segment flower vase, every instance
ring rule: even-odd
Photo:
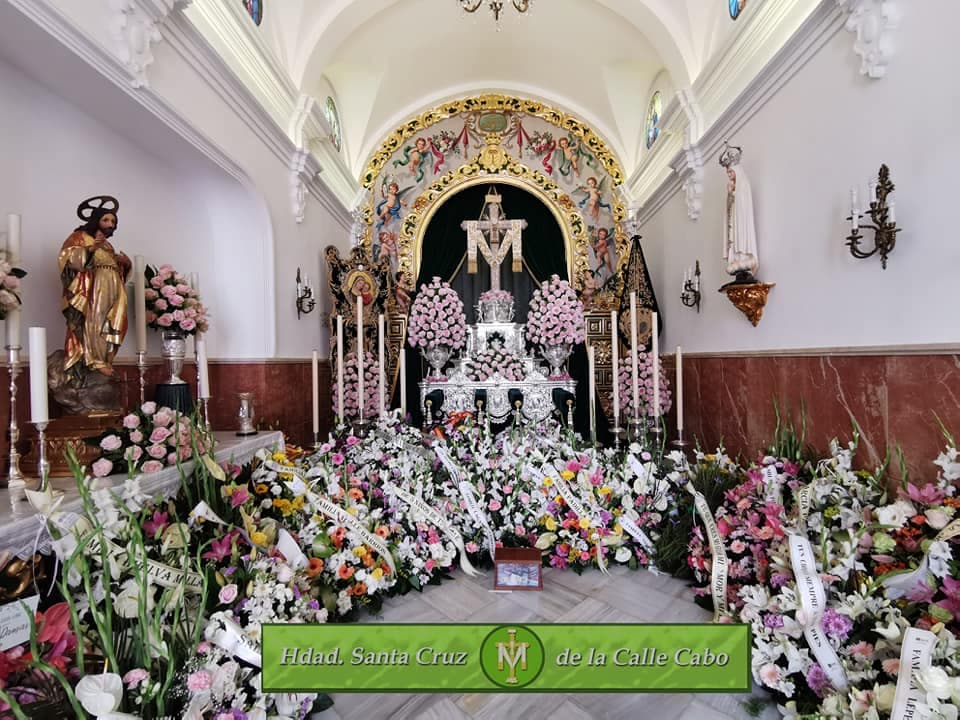
[[[451,354],[451,350],[449,346],[445,345],[432,345],[424,350],[423,354],[432,369],[432,379],[443,379],[442,372],[443,368],[447,363]]]
[[[549,364],[551,369],[550,374],[551,378],[560,377],[567,377],[567,373],[564,371],[563,367],[571,352],[572,348],[571,344],[567,343],[545,346],[543,349],[543,355]]]
[[[251,392],[241,392],[237,394],[240,402],[238,414],[238,429],[236,433],[237,436],[247,436],[256,435],[258,431],[254,422],[255,414],[254,403],[255,395]]]
[[[169,329],[161,331],[161,354],[164,359],[169,377],[163,382],[170,385],[182,385],[187,383],[180,376],[186,354],[186,334],[180,330]]]

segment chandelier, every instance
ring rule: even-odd
[[[475,13],[485,0],[458,0],[461,8],[468,13]],[[504,0],[486,0],[486,3],[494,14],[495,20],[499,23],[500,17],[504,4]],[[516,11],[520,13],[526,13],[532,3],[532,0],[510,0]]]

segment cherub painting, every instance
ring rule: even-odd
[[[572,173],[576,178],[580,178],[581,168],[581,163],[593,167],[596,162],[595,158],[571,132],[566,137],[562,137],[557,140],[557,146],[553,153],[559,172],[566,177]]]
[[[407,167],[415,183],[419,184],[424,179],[424,169],[429,162],[431,154],[435,161],[433,168],[433,175],[437,173],[444,160],[444,156],[437,148],[431,138],[421,137],[416,138],[413,145],[405,146],[402,151],[404,157],[393,160],[393,167],[403,166]]]
[[[394,180],[385,178],[381,188],[382,200],[375,206],[375,214],[377,218],[376,229],[378,233],[388,224],[400,219],[400,213],[402,206],[406,208],[407,204],[402,197],[412,190],[413,186],[400,190],[399,184]]]
[[[574,191],[578,193],[584,193],[585,197],[578,203],[580,208],[585,210],[589,220],[595,222],[599,222],[599,216],[601,208],[611,211],[611,204],[602,202],[602,194],[605,190],[605,187],[608,176],[604,175],[599,181],[595,176],[588,177],[585,185],[582,185]]]
[[[615,273],[613,256],[615,250],[612,230],[602,226],[591,230],[591,246],[594,251],[596,259],[596,265],[595,269],[597,277],[600,277],[605,267],[610,277]]]
[[[379,262],[380,260],[387,259],[393,267],[396,263],[398,248],[398,233],[386,230],[381,230],[378,234],[379,247],[376,250],[375,261]]]

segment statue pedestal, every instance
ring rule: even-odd
[[[50,477],[68,477],[72,474],[66,460],[65,453],[68,447],[73,449],[81,465],[88,466],[100,456],[100,448],[86,443],[84,439],[95,437],[112,428],[120,429],[122,422],[123,413],[106,413],[101,415],[74,415],[51,419],[45,432],[46,440],[46,456],[50,464]],[[24,429],[31,448],[20,460],[21,470],[26,478],[36,478],[38,474],[38,453],[36,428],[31,424],[26,422]]]
[[[156,384],[156,391],[155,400],[158,407],[168,407],[185,415],[192,415],[194,408],[190,385],[185,383],[179,384]]]

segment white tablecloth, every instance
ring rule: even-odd
[[[49,553],[51,549],[50,539],[45,525],[29,503],[22,489],[0,489],[0,552],[8,552],[23,559],[30,557],[34,552]],[[215,456],[218,462],[229,461],[239,464],[247,463],[260,448],[283,447],[282,432],[274,431],[242,438],[228,432],[215,432]],[[170,497],[180,488],[180,470],[174,465],[157,473],[140,476],[141,489],[145,494],[155,497]],[[51,483],[54,489],[63,491],[64,499],[58,509],[62,511],[79,512],[82,506],[75,480],[71,478],[54,478]],[[96,487],[122,486],[127,475],[119,474],[96,480]],[[193,471],[193,461],[188,461],[181,466],[188,477]],[[28,488],[36,489],[37,480],[28,481]]]

